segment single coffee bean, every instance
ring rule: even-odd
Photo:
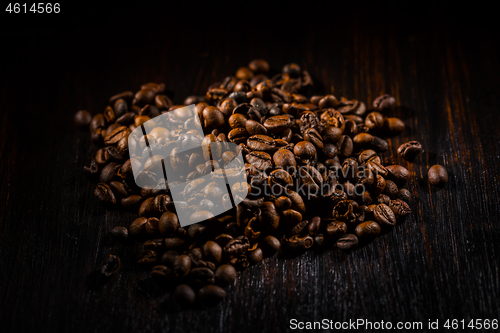
[[[270,68],[268,62],[262,59],[255,59],[249,63],[248,67],[252,72],[257,73],[265,73],[269,72]]]
[[[132,195],[125,198],[121,199],[121,203],[122,207],[127,208],[138,208],[142,202],[143,198],[141,196],[137,195]]]
[[[254,74],[249,68],[245,67],[240,67],[237,71],[235,75],[238,79],[243,80],[250,80],[252,77],[253,79]]]
[[[222,253],[222,249],[219,244],[213,241],[207,241],[203,247],[203,252],[206,259],[213,262],[217,264],[220,262]]]
[[[208,305],[214,305],[219,302],[226,297],[226,293],[225,290],[218,286],[214,285],[207,285],[203,287],[198,291],[198,298],[204,303]]]
[[[441,187],[445,185],[448,181],[448,174],[446,170],[443,166],[439,165],[433,165],[428,171],[428,179],[430,184]]]
[[[397,200],[391,200],[388,206],[389,206],[391,210],[392,210],[397,217],[403,217],[411,213],[411,210],[409,206],[406,202],[399,199],[395,199]]]
[[[173,272],[176,277],[182,277],[187,276],[191,268],[191,260],[189,256],[184,254],[176,258],[175,262],[173,264]]]
[[[119,270],[121,265],[119,256],[113,255],[109,255],[102,266],[101,267],[101,274],[107,277],[117,273]]]
[[[405,128],[405,124],[402,120],[398,118],[393,117],[391,118],[387,118],[384,123],[383,130],[387,135],[392,136],[399,134],[403,132]]]
[[[247,146],[252,150],[261,151],[269,153],[274,151],[276,147],[276,144],[273,138],[269,136],[263,135],[257,134],[259,135],[254,135],[248,138],[247,142]]]
[[[367,116],[365,120],[365,125],[371,130],[381,130],[384,124],[384,119],[383,115],[378,112],[372,112],[367,115]]]
[[[339,249],[345,250],[349,250],[354,248],[357,247],[359,241],[355,234],[345,234],[338,240],[336,244]]]
[[[99,183],[96,188],[94,193],[97,198],[102,202],[106,204],[112,204],[112,205],[116,204],[116,198],[114,194],[108,185],[104,183]]]
[[[110,232],[115,238],[121,241],[123,241],[127,240],[128,236],[128,229],[125,227],[120,226],[113,228]]]
[[[225,264],[218,267],[215,272],[215,281],[219,286],[224,287],[232,283],[235,279],[236,275],[236,271],[234,267],[231,265]]]
[[[383,225],[387,225],[394,226],[396,223],[396,217],[390,207],[385,204],[378,204],[373,211],[373,213],[374,217],[379,224]]]
[[[373,102],[373,107],[378,110],[380,111],[388,109],[393,109],[396,105],[396,101],[394,97],[388,94],[384,94],[376,98]]]
[[[185,305],[190,305],[194,303],[196,296],[196,295],[193,289],[189,286],[185,284],[179,284],[175,289],[173,295],[176,301],[182,305],[187,306]]]
[[[362,223],[361,223],[356,227],[355,232],[356,236],[360,239],[367,239],[374,238],[380,234],[381,230],[380,226],[375,222],[373,221],[367,221]]]
[[[275,236],[269,235],[264,238],[261,242],[259,246],[261,247],[264,252],[265,256],[268,257],[272,256],[277,252],[279,251],[281,245],[280,242]]]
[[[385,167],[388,172],[387,177],[388,177],[397,184],[402,185],[406,184],[410,177],[410,174],[408,170],[402,166],[398,165],[391,165],[386,167]]]
[[[409,190],[405,189],[400,189],[397,194],[397,198],[398,198],[408,203],[411,201],[411,194]]]
[[[413,161],[421,152],[422,148],[421,144],[417,141],[412,141],[405,143],[400,146],[397,151],[398,154],[404,158],[409,161]]]
[[[284,131],[292,126],[292,123],[291,118],[285,115],[277,115],[275,116],[269,117],[263,124],[266,129],[271,133],[280,133]]]
[[[146,223],[148,222],[147,218],[143,217],[140,217],[133,221],[129,227],[129,232],[131,236],[138,236],[145,233],[146,231]]]
[[[267,130],[265,126],[264,126],[258,122],[250,119],[251,120],[247,120],[247,122],[245,124],[246,131],[251,135],[263,134],[263,135],[267,134]]]
[[[259,248],[257,248],[248,255],[248,260],[251,265],[254,265],[262,261],[263,257],[263,251]]]
[[[92,120],[92,116],[91,115],[88,111],[85,110],[81,110],[76,113],[75,112],[74,121],[77,127],[82,128],[87,128]]]
[[[337,221],[332,221],[327,225],[326,230],[327,234],[331,236],[338,237],[342,236],[343,235],[347,232],[347,227],[346,223]]]

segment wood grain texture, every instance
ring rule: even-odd
[[[381,24],[380,15],[356,15],[317,24],[256,23],[229,30],[220,19],[211,26],[177,27],[167,24],[156,24],[147,32],[130,28],[121,30],[109,24],[102,29],[49,29],[40,33],[29,31],[2,33],[8,50],[1,74],[0,123],[0,326],[2,332],[42,331],[87,332],[114,332],[118,331],[213,332],[287,331],[290,319],[312,321],[326,318],[336,321],[363,318],[373,321],[418,321],[454,319],[500,318],[499,167],[500,121],[498,92],[500,88],[499,52],[485,30],[467,31],[449,23],[433,24],[402,16],[392,24]],[[393,93],[400,107],[391,114],[404,120],[407,127],[403,135],[389,140],[390,149],[383,157],[385,163],[402,163],[413,175],[408,187],[413,195],[412,214],[390,232],[350,254],[339,251],[311,252],[294,259],[273,257],[239,274],[234,284],[227,288],[228,297],[214,308],[178,309],[170,295],[133,264],[139,245],[122,246],[112,240],[107,231],[117,225],[129,226],[135,215],[103,208],[92,195],[96,184],[83,175],[82,168],[90,162],[92,149],[88,133],[73,128],[73,113],[80,109],[102,113],[110,95],[126,90],[135,90],[146,81],[164,82],[178,104],[186,95],[203,93],[211,82],[224,78],[255,57],[267,58],[275,71],[288,62],[298,62],[313,75],[316,93],[357,98],[369,104],[381,93]],[[108,254],[120,255],[123,269],[105,284],[93,274]],[[443,190],[430,187],[426,180],[427,169],[434,164],[443,164],[449,172],[449,183]],[[420,140],[425,152],[412,164],[396,156],[397,146],[409,140]]]

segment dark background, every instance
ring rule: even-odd
[[[310,3],[274,5],[248,2],[243,8],[229,2],[179,7],[171,4],[61,5],[61,14],[8,14],[1,8],[0,129],[0,327],[2,332],[44,331],[57,332],[175,331],[190,332],[286,331],[292,318],[304,321],[328,319],[336,321],[363,318],[373,321],[419,321],[455,319],[500,319],[499,172],[499,104],[500,76],[494,10],[476,3],[464,7],[420,4],[338,4],[322,5]],[[391,114],[403,119],[408,127],[402,136],[389,140],[390,151],[384,154],[385,163],[401,163],[411,171],[412,213],[405,222],[368,245],[348,254],[338,251],[310,252],[296,259],[271,258],[239,274],[223,302],[214,308],[179,310],[171,297],[133,264],[138,245],[124,246],[113,241],[107,231],[118,225],[128,226],[135,215],[102,208],[93,195],[95,184],[82,173],[83,166],[89,164],[92,150],[88,133],[74,128],[73,113],[84,108],[95,114],[103,111],[110,95],[126,90],[137,90],[143,82],[164,82],[178,104],[189,94],[203,94],[210,83],[224,78],[257,57],[267,59],[275,72],[288,62],[297,62],[314,76],[316,93],[357,98],[369,104],[382,92],[394,95],[402,107]],[[109,253],[122,257],[122,270],[104,285],[95,276],[94,272]],[[431,188],[426,181],[426,169],[437,162],[448,169],[450,181],[444,189]],[[409,140],[420,140],[425,151],[413,164],[403,161],[395,154],[398,145]]]

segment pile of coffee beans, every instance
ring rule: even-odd
[[[411,193],[405,188],[411,173],[401,165],[384,165],[379,155],[389,149],[385,138],[401,133],[405,127],[403,121],[389,115],[396,106],[396,99],[389,95],[379,96],[371,106],[357,100],[339,99],[333,95],[310,95],[312,80],[310,75],[297,64],[287,64],[277,75],[270,75],[270,66],[265,60],[254,60],[220,82],[212,84],[204,96],[188,96],[181,105],[175,105],[167,95],[163,84],[145,83],[138,92],[126,91],[111,97],[104,111],[91,117],[87,111],[79,111],[75,116],[75,123],[80,127],[89,126],[92,142],[98,149],[85,171],[99,180],[94,194],[104,204],[138,212],[138,217],[131,223],[111,230],[111,234],[121,241],[131,238],[143,243],[143,252],[139,253],[137,262],[161,283],[174,287],[173,296],[181,304],[191,304],[198,301],[212,305],[226,296],[223,288],[234,281],[237,271],[242,270],[280,252],[284,255],[297,255],[309,249],[337,248],[349,250],[376,237],[382,232],[395,226],[410,213]],[[193,103],[206,135],[202,138],[194,138],[206,143],[235,143],[244,158],[247,183],[238,183],[233,193],[240,192],[245,199],[238,205],[224,214],[181,228],[169,189],[139,189],[134,180],[127,138],[134,129],[162,114]],[[174,164],[189,166],[190,170],[182,181],[189,183],[210,172],[211,163],[222,162],[228,155],[209,157],[186,155],[169,160]],[[169,131],[151,131],[146,140],[171,150],[182,143],[177,130],[190,125],[182,122],[183,115],[177,115],[179,119],[172,117]],[[197,190],[198,194],[188,205],[195,212],[214,205],[221,200],[218,189],[208,185]],[[420,143],[412,141],[401,146],[397,152],[407,160],[414,160],[422,150]],[[121,267],[119,258],[111,255],[101,269],[105,276],[113,275]],[[433,167],[429,174],[430,181],[440,185],[448,179],[444,168]]]

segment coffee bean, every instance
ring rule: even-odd
[[[116,274],[119,270],[121,266],[120,259],[118,256],[114,255],[109,255],[104,263],[101,267],[101,274],[107,277]]]
[[[263,135],[257,134],[259,135],[254,135],[248,138],[247,142],[247,146],[252,150],[261,151],[269,153],[269,152],[273,152],[276,147],[276,144],[273,138],[269,136]]]
[[[221,259],[222,249],[219,244],[213,241],[210,241],[206,242],[203,248],[203,252],[206,259],[213,262],[217,265],[219,263]]]
[[[337,242],[336,244],[339,249],[345,250],[349,250],[354,248],[357,247],[358,243],[358,238],[353,234],[346,234],[340,238]]]
[[[390,209],[392,210],[397,217],[403,217],[411,213],[411,209],[407,203],[399,199],[395,199],[397,200],[391,200],[389,204]]]
[[[175,289],[173,295],[176,301],[182,305],[189,305],[194,303],[196,296],[196,294],[193,289],[189,286],[185,284],[179,284]]]
[[[102,202],[106,204],[112,204],[112,205],[116,204],[116,198],[114,194],[108,185],[104,183],[99,183],[101,184],[98,184],[94,192],[96,197]]]
[[[378,204],[373,211],[373,213],[374,217],[379,224],[384,225],[388,225],[392,226],[396,224],[396,217],[390,207],[385,204]]]
[[[270,67],[267,61],[260,59],[255,59],[249,63],[248,67],[252,72],[257,73],[265,73],[269,72]]]
[[[381,110],[393,109],[396,105],[396,101],[394,97],[388,94],[387,94],[377,97],[373,102],[373,107],[378,110],[383,111]]]
[[[280,133],[284,131],[292,126],[292,122],[290,118],[288,116],[284,115],[276,115],[268,118],[264,123],[264,127],[271,133]]]
[[[77,127],[82,128],[87,128],[92,120],[92,116],[91,115],[88,111],[85,110],[81,110],[76,113],[75,112],[74,121]]]
[[[388,172],[387,176],[393,181],[397,184],[402,185],[403,185],[409,180],[410,176],[410,174],[408,170],[402,166],[398,165],[392,165],[385,167]]]
[[[422,148],[421,144],[417,141],[411,141],[404,144],[403,144],[398,148],[397,153],[404,158],[409,161],[413,161],[421,152]]]
[[[361,223],[356,227],[355,232],[356,236],[360,239],[368,239],[373,238],[379,235],[381,230],[380,226],[375,222],[373,221],[367,221],[362,223]]]
[[[219,266],[215,272],[215,280],[218,285],[222,287],[224,287],[230,284],[234,281],[236,276],[236,272],[235,268],[231,265],[224,264],[224,265]]]
[[[207,285],[203,287],[198,291],[198,298],[204,303],[208,305],[214,305],[216,304],[226,297],[226,292],[221,287],[214,285]]]
[[[128,229],[124,227],[114,227],[110,232],[115,238],[121,241],[123,241],[127,240],[128,236]]]
[[[433,165],[428,171],[428,179],[430,184],[441,187],[445,185],[448,181],[448,174],[446,170],[443,166],[439,165]]]

